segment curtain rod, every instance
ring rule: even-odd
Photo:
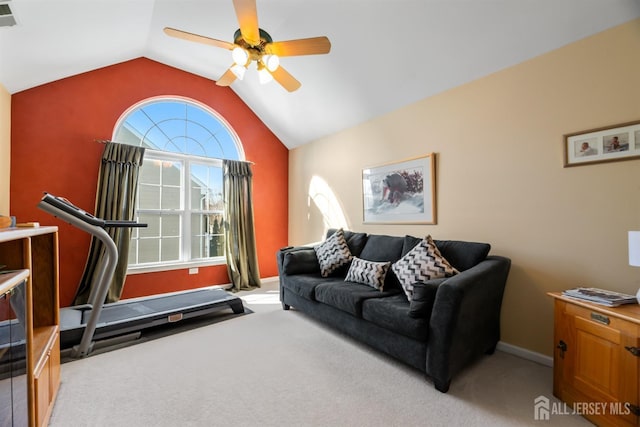
[[[114,141],[102,139],[94,139],[93,141],[98,143],[105,144],[113,142],[116,142]],[[251,165],[255,165],[255,162],[246,160],[237,160],[239,161],[251,164]],[[220,159],[223,160],[225,159]]]

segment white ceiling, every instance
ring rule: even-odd
[[[281,58],[281,65],[303,84],[297,92],[288,93],[275,82],[266,85],[258,85],[256,72],[248,72],[244,80],[234,82],[231,87],[288,148],[292,148],[345,129],[419,100],[523,61],[640,16],[640,0],[257,0],[259,23],[276,41],[327,35],[333,46],[329,54]],[[231,0],[0,0],[10,5],[18,25],[0,28],[0,81],[11,94],[48,82],[138,57],[145,57],[214,80],[220,77],[231,64],[230,51],[168,37],[161,29],[168,26],[230,42],[238,26]]]

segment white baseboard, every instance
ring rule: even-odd
[[[221,288],[227,290],[233,288],[233,284],[231,283],[224,283],[226,284],[212,285],[203,288]],[[279,276],[274,276],[270,277],[260,278],[261,283],[268,283],[275,282],[279,281]]]
[[[553,358],[539,353],[535,352],[510,344],[500,341],[497,345],[496,349],[522,358],[528,360],[535,362],[548,367],[553,367]]]

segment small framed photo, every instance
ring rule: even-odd
[[[363,219],[365,223],[378,223],[399,224],[403,223],[424,224],[436,224],[435,171],[435,155],[432,153],[424,156],[381,165],[363,169],[362,175],[363,195]]]
[[[564,167],[633,159],[640,158],[640,121],[636,121],[564,135]]]

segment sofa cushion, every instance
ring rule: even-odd
[[[408,316],[415,318],[430,318],[437,291],[440,284],[448,278],[437,278],[439,279],[434,279],[421,283],[415,283],[413,286],[413,295],[411,301]]]
[[[458,271],[464,271],[478,264],[486,258],[491,248],[490,244],[485,243],[461,241],[449,240],[433,240],[442,256],[448,260],[451,265],[455,267]],[[405,235],[402,253],[402,257],[423,240],[413,236]]]
[[[285,280],[281,280],[281,286],[288,289],[293,293],[311,301],[315,301],[315,287],[322,283],[326,283],[330,280],[342,281],[340,278],[322,278],[319,272],[314,274],[300,274],[289,276]]]
[[[320,267],[316,253],[313,248],[309,247],[310,248],[303,248],[291,250],[284,253],[283,260],[283,267],[284,273],[288,275],[308,273],[320,273]]]
[[[357,257],[353,257],[352,261],[347,274],[345,280],[368,285],[378,290],[383,290],[385,278],[390,267],[391,263],[389,262],[375,262],[361,259]]]
[[[451,265],[455,266],[457,270],[464,271],[472,267],[485,260],[491,249],[491,245],[487,243],[446,240],[434,240],[435,243],[443,257],[447,259]]]
[[[407,297],[411,302],[413,291],[413,284],[420,282],[424,282],[433,279],[452,276],[458,273],[439,252],[430,235],[429,235],[398,261],[392,265],[392,269],[400,282]]]
[[[353,256],[358,256],[359,258],[361,252],[367,241],[368,237],[366,233],[360,233],[347,230],[343,230],[344,236],[350,251]],[[327,238],[337,231],[337,229],[329,229],[327,233]]]
[[[403,257],[412,249],[420,243],[423,239],[424,238],[420,238],[408,235],[405,235],[403,240],[402,257]]]
[[[382,235],[369,235],[366,244],[359,257],[370,261],[381,262],[391,262],[392,264],[401,258],[404,241],[402,237]],[[384,290],[403,289],[395,274],[390,270],[385,277]]]
[[[380,235],[370,235],[368,238],[366,243],[359,256],[360,258],[372,261],[381,262],[390,261],[392,264],[401,258],[404,241],[403,237]]]
[[[368,299],[363,302],[362,309],[362,318],[388,330],[422,342],[426,341],[428,337],[429,319],[424,317],[414,318],[409,316],[410,306],[405,296],[400,294],[383,298]]]
[[[320,267],[320,272],[323,277],[327,277],[338,268],[347,264],[351,261],[352,256],[345,239],[343,230],[339,229],[322,243],[314,247]]]
[[[335,278],[334,281],[321,280],[323,281],[315,287],[315,300],[326,304],[357,317],[361,317],[362,313],[362,304],[364,300],[371,298],[379,298],[391,295],[399,291],[389,292],[382,292],[377,290],[370,286],[358,283],[341,281],[339,284]]]

